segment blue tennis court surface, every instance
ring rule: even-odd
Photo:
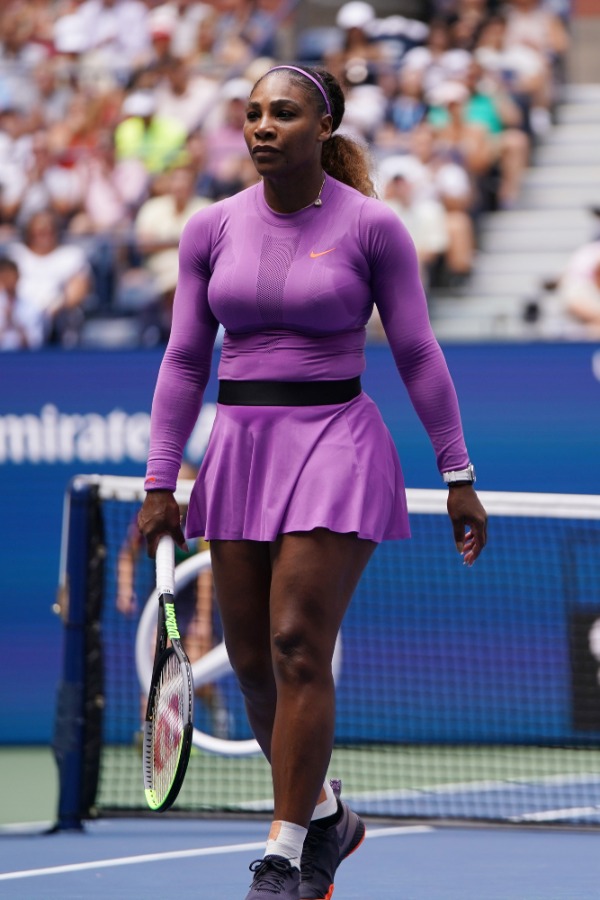
[[[102,897],[114,900],[178,896],[208,900],[244,900],[250,879],[248,864],[261,855],[268,824],[264,821],[176,820],[158,818],[149,820],[104,820],[88,825],[83,833],[34,834],[8,828],[0,832],[0,896],[18,900],[79,900]],[[600,896],[600,858],[597,834],[590,831],[484,827],[480,828],[368,823],[367,840],[341,867],[336,878],[335,900],[597,900]]]

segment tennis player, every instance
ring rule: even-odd
[[[200,410],[219,322],[226,329],[219,367],[218,409],[209,445],[192,493],[186,525],[187,537],[203,536],[210,541],[213,571],[228,653],[243,692],[252,729],[273,770],[274,816],[263,858],[252,863],[253,881],[246,900],[331,898],[337,865],[362,843],[366,826],[325,780],[334,738],[334,685],[331,666],[336,637],[357,582],[379,541],[409,537],[405,491],[398,455],[377,407],[361,389],[366,325],[376,303],[401,378],[432,442],[440,472],[449,484],[448,508],[457,547],[471,566],[486,543],[486,515],[473,487],[474,473],[465,444],[454,385],[430,325],[414,247],[398,217],[374,196],[366,153],[347,137],[334,134],[343,120],[344,98],[339,83],[327,71],[280,64],[269,70],[253,87],[247,107],[244,135],[261,182],[194,215],[183,230],[171,335],[154,390],[145,500],[138,519],[152,557],[160,535],[168,533],[184,547],[179,510],[173,494],[183,450]]]

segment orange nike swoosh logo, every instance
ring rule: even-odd
[[[322,256],[331,252],[336,249],[335,247],[327,250],[326,251],[318,252],[311,251],[310,256],[310,258],[316,258]]]

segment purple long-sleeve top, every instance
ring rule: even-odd
[[[321,195],[322,207],[311,206],[293,214],[275,214],[265,202],[262,183],[197,212],[186,225],[180,242],[178,283],[174,303],[171,334],[159,372],[152,407],[150,447],[145,488],[174,490],[184,448],[199,414],[209,373],[219,322],[225,330],[218,375],[222,379],[303,381],[353,378],[365,370],[366,325],[376,304],[398,369],[414,407],[432,442],[440,472],[464,468],[468,462],[456,393],[445,359],[431,328],[414,246],[400,219],[382,202],[364,195],[328,176]]]

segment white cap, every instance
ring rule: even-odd
[[[359,130],[362,134],[366,135],[381,124],[384,118],[385,110],[385,97],[380,87],[376,85],[363,84],[352,88],[348,93],[346,99],[344,120],[346,124]]]
[[[150,35],[159,35],[172,36],[175,30],[177,23],[177,10],[168,4],[164,4],[153,9],[150,13],[148,19]]]
[[[234,100],[234,99],[246,101],[251,93],[253,83],[248,79],[239,77],[228,80],[221,86],[220,97],[224,100]]]
[[[156,99],[152,92],[145,90],[138,90],[130,94],[123,102],[122,111],[124,115],[129,116],[146,117],[152,115],[156,110]]]
[[[346,30],[353,28],[358,28],[363,29],[374,20],[376,16],[374,8],[364,0],[350,0],[339,9],[336,18],[336,23],[339,28]]]
[[[431,89],[427,98],[430,103],[435,106],[445,106],[454,103],[463,103],[469,98],[469,90],[463,83],[455,81],[445,81]]]
[[[54,25],[53,32],[53,40],[55,49],[59,53],[67,53],[80,54],[84,53],[89,49],[90,43],[88,37],[80,19],[76,14],[68,14],[57,19]]]
[[[382,159],[379,165],[379,180],[385,186],[391,181],[396,178],[402,178],[412,183],[416,183],[423,179],[425,173],[425,169],[423,165],[415,156],[407,154],[396,154]]]

